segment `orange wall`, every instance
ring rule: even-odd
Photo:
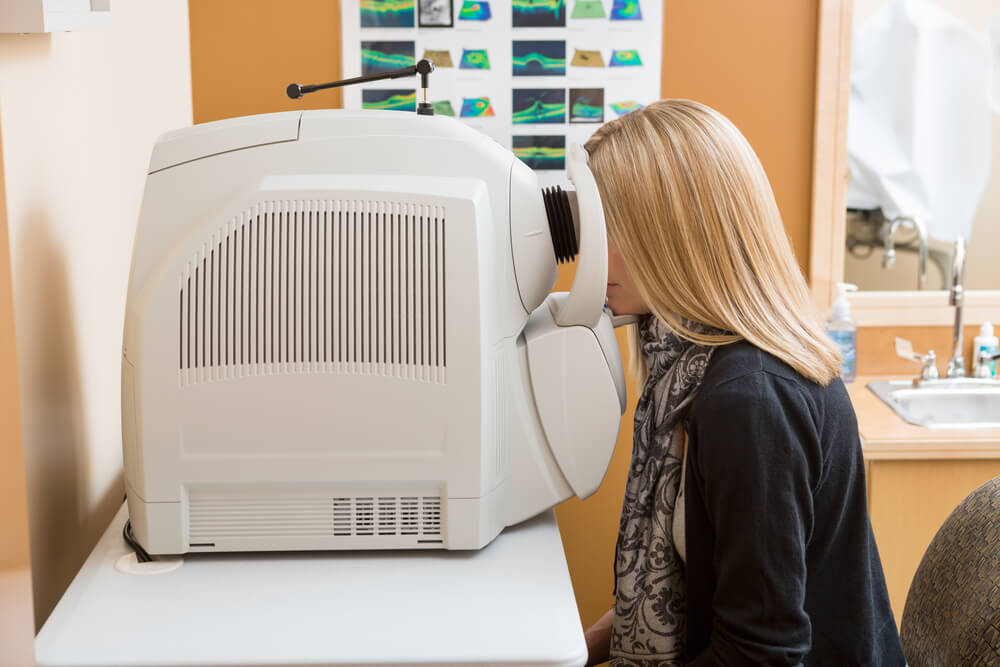
[[[271,0],[202,0],[189,2],[193,115],[195,123],[251,114],[310,108],[336,108],[342,105],[340,90],[335,89],[313,93],[298,100],[290,100],[284,92],[289,83],[320,83],[341,78],[340,0],[296,0],[292,2],[275,2]]]
[[[812,162],[812,140],[818,0],[758,0],[752,4],[727,0],[670,0],[664,10],[663,96],[695,99],[722,111],[742,130],[759,155],[770,178],[800,265],[807,270]],[[337,92],[316,93],[297,103],[287,99],[283,92],[288,82],[322,82],[340,77],[339,2],[300,0],[294,3],[216,0],[209,2],[189,2],[194,119],[197,123],[237,115],[301,108],[337,107],[342,103]],[[588,626],[612,605],[612,565],[617,525],[631,445],[632,419],[637,390],[630,384],[628,410],[624,416],[614,457],[602,488],[586,501],[567,501],[557,512],[583,623]],[[562,267],[557,289],[567,289],[572,279],[572,267]]]
[[[801,266],[808,269],[817,34],[819,0],[757,0],[753,2],[734,2],[730,0],[672,0],[665,4],[662,96],[691,98],[710,105],[726,115],[746,136],[760,158],[773,187],[788,232]]]

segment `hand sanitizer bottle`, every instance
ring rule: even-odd
[[[979,335],[974,338],[973,345],[973,353],[974,377],[996,377],[996,369],[997,361],[995,360],[988,362],[989,373],[978,374],[978,370],[980,363],[979,359],[981,351],[985,351],[992,355],[998,354],[998,337],[994,335],[993,327],[991,322],[987,321],[982,324]]]
[[[856,324],[850,312],[850,306],[847,296],[848,291],[857,291],[857,286],[849,283],[838,283],[837,287],[839,292],[838,298],[834,302],[830,319],[826,323],[825,327],[829,336],[838,346],[842,355],[841,377],[844,382],[853,382],[856,377]]]

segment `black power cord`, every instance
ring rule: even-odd
[[[133,535],[130,520],[127,520],[123,528],[123,538],[128,545],[135,551],[137,562],[151,562],[153,559]],[[127,493],[123,501],[127,500]]]
[[[134,551],[138,562],[151,562],[152,558],[148,554],[135,538],[132,532],[130,520],[127,520],[123,530],[123,537],[126,542]]]

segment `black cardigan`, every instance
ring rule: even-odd
[[[868,517],[863,458],[854,410],[842,382],[838,379],[824,387],[810,381],[777,358],[743,341],[716,349],[684,423],[688,436],[685,500],[687,612],[687,646],[689,665],[831,665],[905,665],[902,649],[888,599],[884,576]]]

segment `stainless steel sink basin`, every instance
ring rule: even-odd
[[[923,381],[917,388],[909,380],[872,382],[866,386],[904,420],[910,423],[930,428],[945,429],[1000,428],[1000,381],[964,378]]]

